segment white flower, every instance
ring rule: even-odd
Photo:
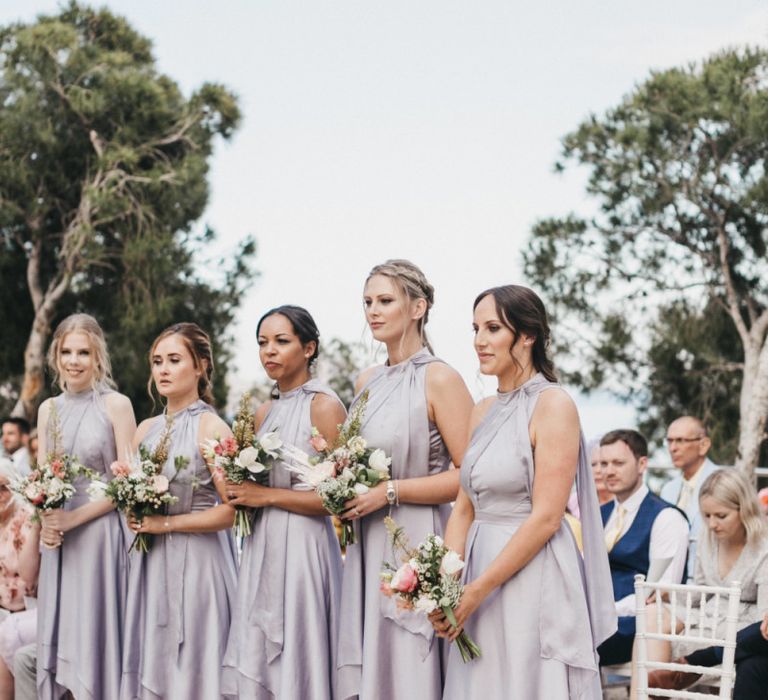
[[[347,443],[347,447],[351,453],[359,455],[363,453],[367,447],[367,443],[365,439],[361,436],[358,435],[351,438]]]
[[[307,471],[307,480],[311,486],[316,487],[321,483],[327,479],[333,477],[335,470],[335,464],[329,460],[316,464],[312,469]]]
[[[342,472],[341,475],[345,481],[349,482],[353,482],[356,478],[353,471],[347,467],[345,467]]]
[[[277,457],[277,450],[281,447],[283,443],[277,431],[272,431],[265,434],[259,438],[259,443],[264,451],[272,457]]]
[[[152,477],[151,484],[156,493],[161,494],[167,492],[169,488],[169,481],[167,477],[163,474],[159,474]]]
[[[447,575],[453,575],[461,571],[465,566],[465,562],[461,560],[459,555],[456,551],[449,550],[444,556],[441,563],[441,568]]]
[[[391,458],[387,457],[383,450],[379,449],[375,449],[371,454],[368,461],[368,465],[374,470],[387,475],[389,474],[389,466],[391,463]]]
[[[416,601],[414,606],[416,610],[428,614],[432,612],[437,608],[437,604],[432,598],[425,596],[420,596]]]
[[[354,490],[356,494],[361,495],[365,494],[369,492],[369,488],[367,485],[360,483],[356,483],[354,486]]]
[[[66,485],[60,479],[56,477],[48,481],[47,494],[49,498],[56,498],[62,494]]]
[[[263,472],[266,467],[258,461],[259,455],[259,449],[252,447],[246,447],[239,453],[238,457],[234,460],[236,465],[246,469],[250,472],[256,474]]]
[[[98,500],[104,497],[105,492],[107,488],[107,484],[104,482],[99,480],[95,480],[90,482],[90,483],[86,490],[91,500]]]

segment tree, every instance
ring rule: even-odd
[[[72,2],[56,16],[42,16],[33,24],[19,23],[0,29],[0,267],[22,266],[27,293],[20,295],[18,274],[13,275],[13,303],[30,313],[31,325],[15,317],[15,329],[24,328],[23,380],[14,412],[32,417],[44,386],[44,353],[53,322],[73,309],[91,310],[104,324],[131,385],[137,349],[170,321],[204,318],[216,339],[225,340],[225,330],[249,277],[247,265],[254,252],[254,241],[245,241],[232,266],[222,267],[221,292],[198,276],[191,256],[197,245],[212,239],[212,232],[196,235],[192,231],[206,204],[208,163],[216,137],[230,138],[240,118],[236,98],[223,86],[205,83],[187,99],[172,79],[157,72],[149,41],[133,30],[125,19]],[[13,359],[0,356],[2,370],[14,370]]]
[[[588,220],[574,215],[537,222],[523,257],[526,274],[544,293],[559,320],[558,329],[564,336],[561,346],[579,359],[579,367],[569,376],[584,388],[610,385],[630,396],[644,387],[649,363],[646,323],[657,317],[660,329],[674,315],[675,303],[685,303],[688,309],[704,315],[709,326],[715,304],[725,312],[739,344],[736,362],[726,357],[706,358],[711,368],[735,373],[739,391],[739,423],[736,464],[748,474],[755,467],[765,435],[768,412],[768,267],[768,179],[765,166],[768,153],[768,54],[761,50],[726,50],[696,65],[654,73],[604,116],[592,115],[563,140],[563,159],[585,166],[589,173],[587,191],[597,200],[597,213]],[[683,366],[682,370],[694,383],[696,375]]]

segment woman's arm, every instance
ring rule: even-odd
[[[437,427],[455,466],[460,467],[469,438],[469,426],[473,405],[471,397],[458,372],[443,363],[434,362],[427,367],[426,387],[429,415]],[[459,488],[459,475],[458,468],[430,476],[397,480],[396,487],[399,503],[431,505],[451,502],[455,499]],[[343,520],[357,517],[356,511],[366,514],[387,506],[386,483],[381,483],[366,493],[347,502],[347,510],[342,516]]]
[[[534,451],[534,474],[532,492],[532,509],[530,514],[516,531],[494,561],[477,578],[466,585],[461,601],[455,611],[458,627],[450,630],[446,636],[453,640],[459,634],[465,621],[489,594],[523,568],[544,546],[560,527],[575,476],[579,447],[579,420],[575,405],[562,390],[552,389],[541,394],[531,421],[531,440]]]
[[[38,578],[40,559],[40,536],[41,528],[39,523],[31,522],[31,514],[29,519],[22,528],[25,535],[18,556],[18,561],[19,575],[30,588],[36,587]]]
[[[105,396],[106,411],[112,425],[115,438],[116,452],[118,459],[128,459],[130,452],[130,442],[136,431],[136,424],[132,404],[126,396],[116,393],[112,393]],[[70,510],[56,509],[42,515],[46,527],[61,533],[66,533],[115,509],[114,505],[105,497]]]
[[[240,505],[252,507],[275,507],[305,515],[327,515],[327,511],[323,508],[321,500],[314,491],[304,491],[264,486],[248,481],[238,484],[227,483],[227,492],[231,505]],[[311,422],[331,446],[338,436],[339,426],[345,420],[346,412],[342,404],[336,399],[330,396],[318,393],[313,398],[310,411]],[[264,418],[258,421],[259,428]]]

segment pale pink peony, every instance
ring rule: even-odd
[[[393,590],[401,592],[413,592],[418,585],[418,576],[416,571],[407,563],[401,566],[394,574],[390,584]]]
[[[151,485],[153,489],[156,493],[164,493],[168,490],[169,486],[169,480],[165,475],[159,474],[152,477]]]

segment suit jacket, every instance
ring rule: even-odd
[[[699,494],[701,487],[708,476],[722,467],[715,464],[707,458],[701,468],[694,492],[688,502],[684,511],[690,523],[688,567],[687,565],[688,579],[692,581],[694,577],[696,554],[696,545],[702,525],[702,521],[699,509]],[[661,498],[673,504],[677,504],[683,484],[683,474],[679,472],[662,487],[660,494]]]

